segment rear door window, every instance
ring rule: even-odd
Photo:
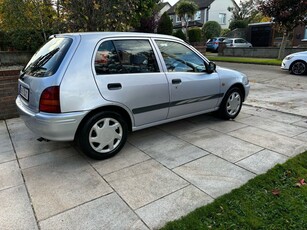
[[[95,58],[95,68],[96,74],[100,75],[105,74],[114,74],[137,73],[142,73],[159,72],[159,68],[156,59],[155,55],[149,41],[140,39],[132,40],[111,40],[101,43],[96,53]]]
[[[53,75],[57,71],[71,44],[73,40],[70,38],[54,38],[50,40],[35,53],[29,62],[23,70],[23,74],[26,74],[35,77],[47,77]]]

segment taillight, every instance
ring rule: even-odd
[[[218,42],[214,42],[214,44],[218,45],[220,43]]]
[[[53,86],[45,89],[42,93],[40,98],[39,109],[42,112],[55,113],[59,113],[61,112],[60,105],[60,90],[59,86]]]

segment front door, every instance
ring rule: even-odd
[[[168,118],[182,116],[203,111],[207,111],[216,107],[219,98],[223,96],[220,93],[220,80],[217,73],[207,74],[204,60],[196,53],[191,49],[185,45],[174,41],[156,40],[157,45],[165,62],[166,74],[169,83],[170,97],[170,108]]]

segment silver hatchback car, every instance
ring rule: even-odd
[[[39,136],[49,140],[60,141],[67,141],[76,140],[83,152],[91,158],[104,159],[113,156],[120,151],[126,141],[128,132],[138,130],[176,120],[208,112],[217,111],[222,118],[231,119],[235,118],[239,113],[243,102],[247,96],[250,88],[248,78],[242,73],[232,70],[218,67],[195,49],[180,39],[170,36],[153,34],[111,32],[97,32],[95,33],[78,33],[54,35],[43,47],[39,49],[21,72],[18,86],[19,92],[16,102],[19,111],[26,125]]]

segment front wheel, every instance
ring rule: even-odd
[[[238,88],[234,87],[228,91],[223,100],[221,103],[220,107],[218,112],[220,117],[224,119],[234,119],[239,113],[241,109],[243,101],[242,98],[242,94],[240,90]]]
[[[295,75],[301,75],[307,72],[307,64],[303,61],[296,61],[291,65],[290,69],[290,73],[294,74]]]
[[[78,138],[80,147],[83,152],[88,156],[94,159],[99,160],[109,158],[113,156],[119,152],[125,144],[127,137],[128,129],[127,124],[120,114],[112,112],[100,112],[86,120],[81,129]]]

